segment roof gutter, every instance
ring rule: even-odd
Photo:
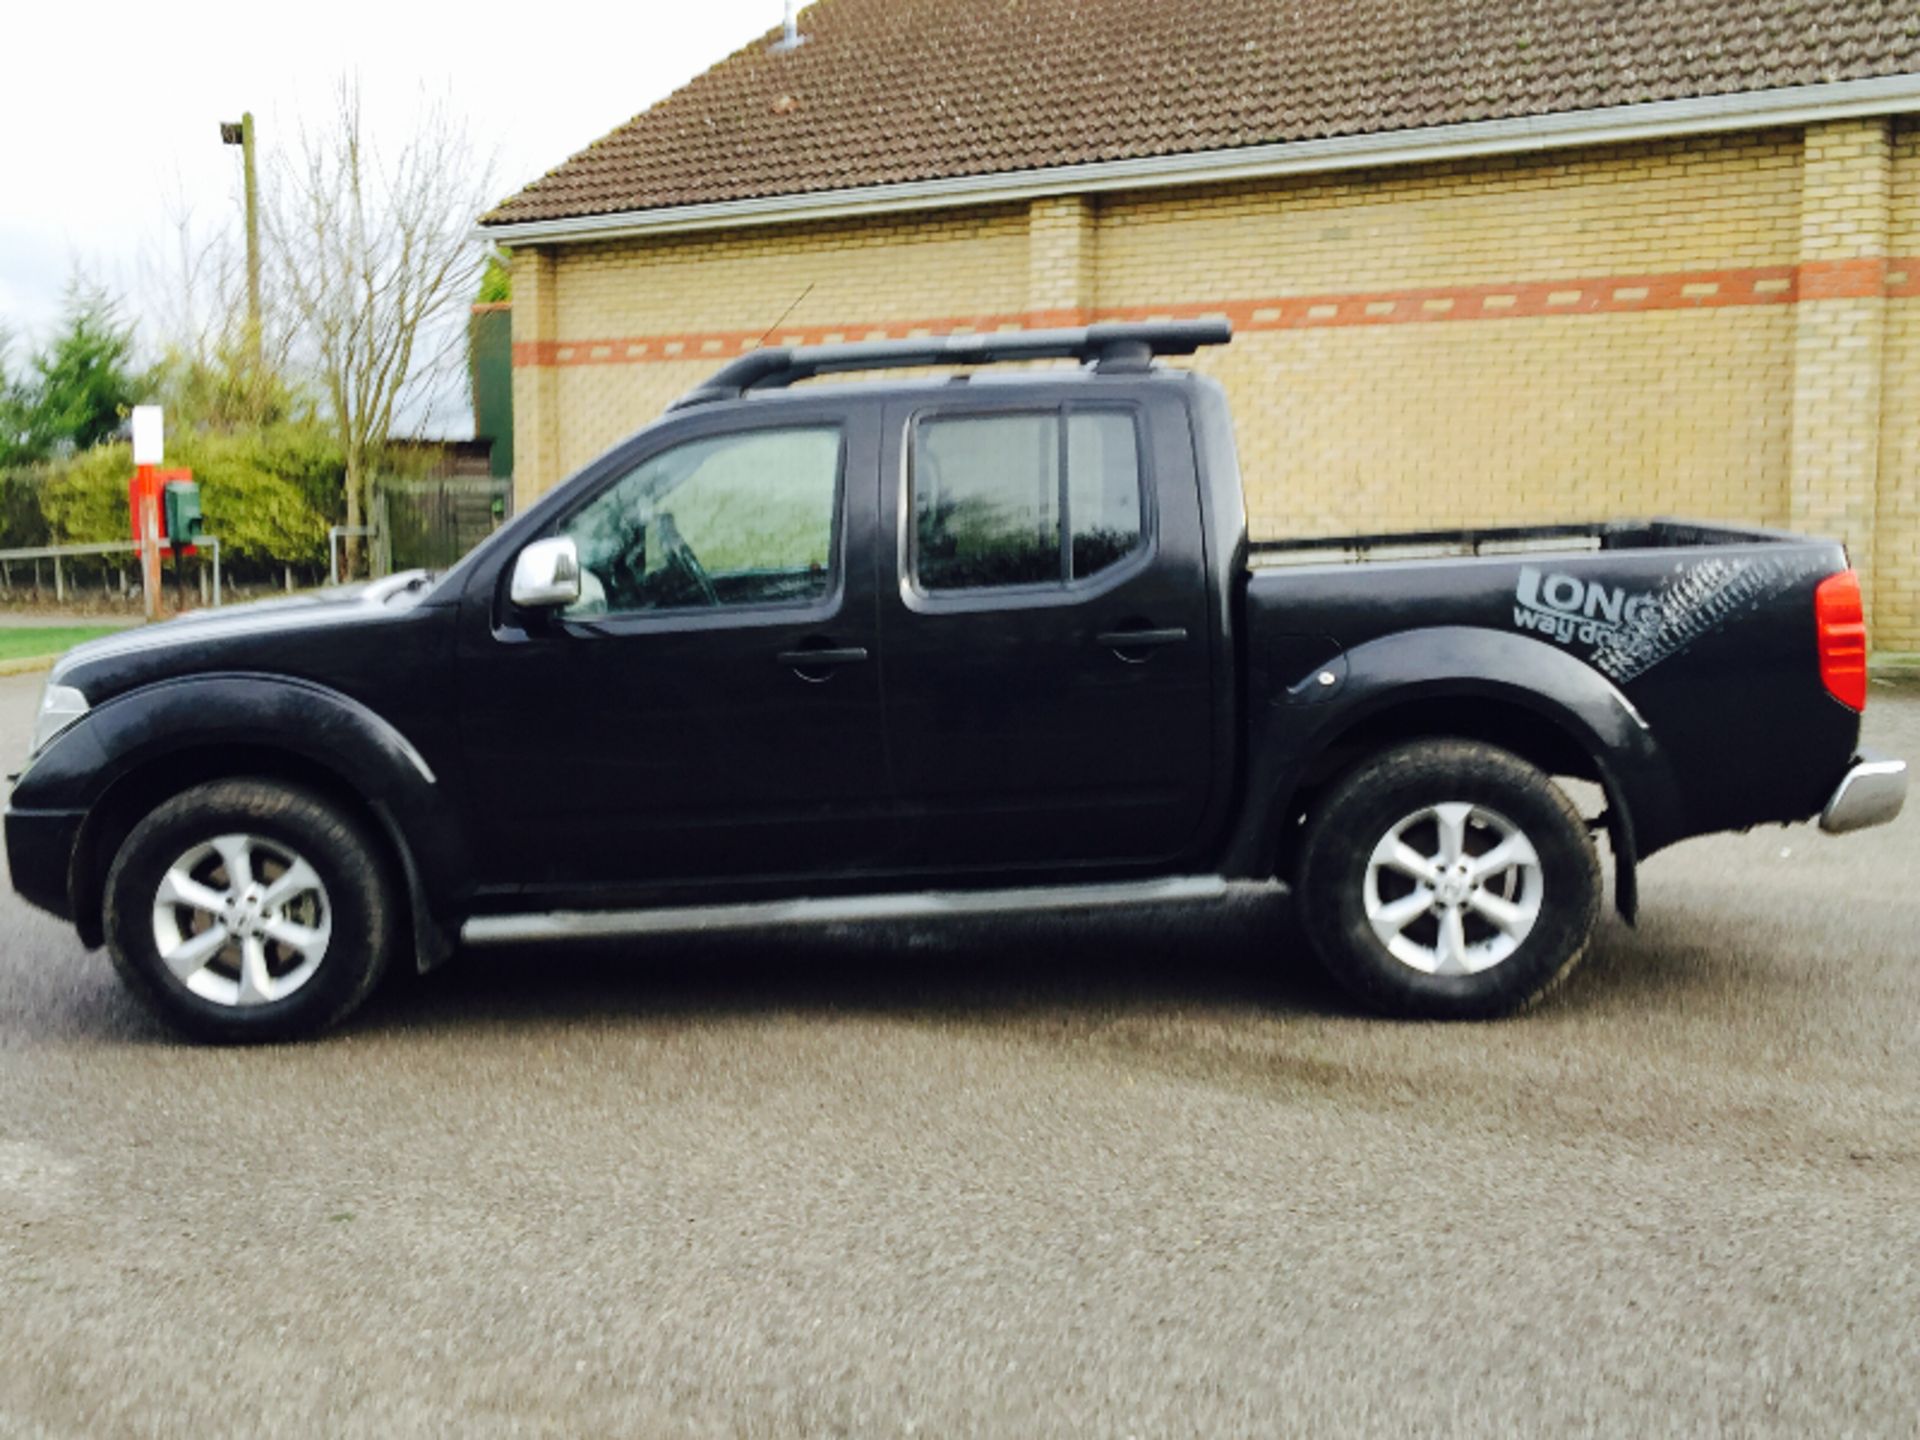
[[[1250,180],[1365,167],[1397,166],[1580,146],[1602,145],[1920,111],[1920,73],[1382,133],[890,184],[537,221],[480,225],[474,236],[502,245],[588,241],[756,225],[850,218],[903,211],[1024,201],[1052,195]]]

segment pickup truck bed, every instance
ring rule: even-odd
[[[1592,764],[1565,763],[1562,771],[1612,783],[1633,824],[1632,849],[1637,858],[1691,835],[1817,814],[1834,787],[1838,759],[1853,746],[1858,716],[1832,699],[1816,663],[1815,591],[1846,566],[1839,545],[1776,531],[1657,520],[1337,537],[1249,546],[1246,604],[1250,631],[1317,635],[1346,671],[1372,668],[1390,650],[1413,646],[1473,679],[1466,686],[1488,712],[1552,691],[1556,671],[1573,688],[1595,688],[1618,698],[1613,712],[1631,723],[1602,747],[1587,746]],[[1411,678],[1389,668],[1381,683],[1395,690]],[[1523,690],[1494,680],[1508,669]]]

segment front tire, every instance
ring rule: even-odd
[[[336,804],[306,789],[263,779],[229,779],[198,786],[162,803],[131,831],[108,870],[103,915],[110,956],[123,981],[166,1025],[193,1039],[218,1042],[278,1041],[310,1036],[340,1022],[368,997],[384,973],[395,945],[391,886],[379,852],[362,824]]]
[[[1295,899],[1307,937],[1321,963],[1347,990],[1373,1009],[1408,1018],[1451,1019],[1493,1018],[1526,1009],[1563,979],[1586,953],[1597,925],[1602,891],[1600,866],[1585,823],[1565,794],[1539,769],[1503,749],[1465,740],[1432,740],[1397,746],[1362,763],[1331,786],[1309,815]]]

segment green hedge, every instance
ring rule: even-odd
[[[168,466],[190,468],[200,486],[207,531],[220,537],[223,561],[264,566],[325,567],[328,535],[342,491],[344,467],[340,452],[327,438],[304,426],[278,426],[241,434],[187,434],[170,438]],[[128,484],[133,468],[128,444],[110,444],[95,447],[62,462],[0,475],[0,548],[119,540],[129,536]]]

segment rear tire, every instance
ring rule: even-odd
[[[1345,989],[1371,1008],[1406,1018],[1471,1019],[1499,1017],[1527,1008],[1567,976],[1585,954],[1596,929],[1603,886],[1599,863],[1585,823],[1566,795],[1539,769],[1505,750],[1466,740],[1429,740],[1395,747],[1365,761],[1333,784],[1310,813],[1297,879],[1296,906],[1309,941],[1321,963]]]
[[[162,803],[130,832],[109,869],[104,892],[104,925],[111,959],[124,982],[164,1023],[189,1038],[222,1043],[289,1040],[315,1034],[343,1020],[367,998],[384,974],[394,948],[392,888],[380,852],[361,823],[332,802],[306,789],[263,779],[229,779],[198,786]]]

